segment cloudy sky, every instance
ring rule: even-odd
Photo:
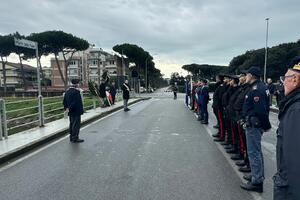
[[[0,15],[0,34],[7,34],[17,31],[23,34],[27,35],[33,32],[39,32],[47,30],[62,30],[87,40],[92,44],[111,52],[114,45],[124,43],[132,43],[140,46],[154,55],[156,65],[167,77],[173,71],[182,72],[181,65],[195,63],[204,64],[202,63],[227,65],[233,57],[251,49],[261,48],[265,46],[266,17],[270,17],[269,47],[285,42],[293,42],[300,39],[300,14],[299,10],[300,0],[187,0],[69,0],[1,0]],[[43,65],[49,65],[49,58],[43,58]],[[10,60],[15,61],[13,55]]]

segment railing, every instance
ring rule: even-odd
[[[42,126],[46,123],[63,118],[65,115],[63,105],[63,96],[57,96],[53,97],[49,97],[45,98],[41,97],[37,98],[21,98],[21,100],[15,101],[12,99],[5,100],[0,98],[0,141],[4,138],[7,139],[9,135],[32,128],[38,126]],[[88,94],[83,94],[82,96],[84,109],[85,111],[93,109],[100,107],[102,102],[99,98],[93,97]],[[122,98],[122,93],[118,92],[116,96],[116,101],[120,101]],[[136,96],[133,93],[132,96]]]

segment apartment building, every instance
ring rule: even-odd
[[[91,81],[95,82],[99,84],[104,71],[108,71],[109,75],[117,80],[118,78],[127,74],[125,71],[127,65],[128,70],[128,62],[126,63],[123,59],[116,55],[111,54],[102,50],[101,48],[96,48],[92,47],[85,51],[76,52],[72,58],[69,62],[68,71],[67,70],[68,76],[68,84],[70,84],[70,79],[77,78],[81,79],[83,86],[87,86],[88,82]],[[57,62],[53,57],[51,60],[51,66],[53,71],[52,82],[52,87],[62,87],[64,86],[59,70],[57,66]],[[60,55],[58,61],[60,66],[64,77],[65,77],[65,71],[64,60],[62,59],[62,55]]]
[[[13,63],[9,62],[5,65],[6,77],[6,83],[7,87],[22,88],[24,87],[24,83],[22,73],[21,67],[20,63]],[[26,84],[27,86],[32,88],[37,86],[37,70],[36,68],[26,64],[23,64],[23,71],[25,79]],[[3,65],[4,64],[0,63],[0,87],[2,87],[4,82],[3,79]]]

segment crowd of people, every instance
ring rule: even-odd
[[[271,131],[271,124],[269,120],[270,107],[274,96],[276,97],[276,103],[279,108],[279,126],[277,132],[277,173],[273,176],[274,184],[274,199],[279,200],[292,200],[300,199],[300,162],[297,153],[300,149],[300,127],[299,123],[300,115],[300,57],[293,59],[285,76],[280,77],[281,81],[275,86],[270,78],[265,84],[261,79],[262,72],[259,67],[254,66],[243,72],[238,75],[220,74],[216,77],[216,89],[214,90],[212,106],[213,112],[217,120],[217,124],[213,127],[218,130],[213,136],[215,142],[220,143],[235,162],[241,172],[245,173],[243,177],[246,181],[241,183],[241,188],[248,191],[263,192],[263,183],[265,178],[264,171],[264,162],[261,144],[263,133]],[[207,81],[203,79],[196,83],[186,83],[186,95],[185,104],[197,113],[202,124],[208,124],[207,104],[209,99],[207,86]],[[204,101],[202,95],[206,97]]]

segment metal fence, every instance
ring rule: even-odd
[[[42,126],[46,123],[66,117],[63,106],[63,96],[56,96],[54,97],[50,97],[42,98],[44,97],[32,98],[21,98],[20,100],[10,99],[0,99],[0,140],[7,139],[9,135],[32,128],[38,126]],[[88,94],[83,94],[82,96],[84,108],[85,111],[89,110],[94,109],[101,106],[102,102],[99,98],[93,97]],[[122,100],[122,93],[118,92],[116,96],[116,101]],[[135,97],[134,93],[131,95]]]

